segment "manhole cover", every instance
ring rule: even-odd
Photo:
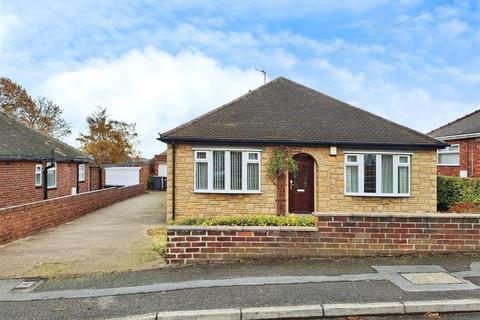
[[[33,287],[36,283],[36,281],[22,281],[17,286],[16,285],[14,289],[27,289]]]
[[[402,276],[411,282],[418,285],[435,284],[458,284],[463,282],[445,272],[439,272],[437,273],[403,273]]]

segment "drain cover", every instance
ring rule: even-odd
[[[26,289],[30,288],[36,284],[36,281],[24,281],[20,282],[17,286],[16,285],[14,289]]]
[[[412,283],[419,285],[432,284],[459,284],[463,282],[445,272],[438,272],[436,273],[403,273],[402,276]]]

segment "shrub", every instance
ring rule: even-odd
[[[154,188],[154,183],[153,174],[150,174],[147,181],[147,189],[149,190],[153,190]]]
[[[465,178],[455,177],[439,176],[437,179],[437,207],[439,211],[446,211],[456,204],[468,202],[476,205],[480,205],[480,179],[476,178]]]
[[[198,217],[179,220],[172,223],[174,225],[186,225],[217,226],[314,226],[314,216],[308,216],[303,217],[291,214],[286,216],[260,215],[232,216],[208,217]]]

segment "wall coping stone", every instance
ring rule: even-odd
[[[218,231],[283,231],[314,232],[319,230],[315,227],[293,226],[168,226],[166,230],[173,231],[189,231],[193,230]]]
[[[28,208],[32,208],[36,206],[42,206],[48,203],[62,201],[63,199],[84,197],[91,194],[105,192],[113,190],[123,190],[140,186],[142,184],[136,184],[136,185],[117,187],[108,187],[96,190],[94,190],[73,194],[41,200],[10,206],[4,207],[0,207],[0,214],[6,214],[11,212]]]
[[[318,217],[375,217],[388,217],[411,218],[462,218],[476,218],[480,219],[480,214],[470,213],[432,213],[414,213],[406,212],[402,213],[394,212],[315,212],[311,215]]]

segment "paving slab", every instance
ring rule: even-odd
[[[409,281],[415,284],[421,285],[430,284],[455,284],[462,283],[462,281],[452,276],[445,272],[434,272],[430,273],[406,273],[400,274]]]

